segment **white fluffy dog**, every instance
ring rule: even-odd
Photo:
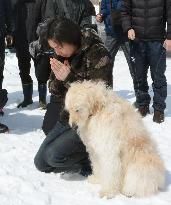
[[[163,188],[165,180],[165,169],[163,163],[156,150],[156,146],[151,139],[147,130],[144,125],[140,116],[134,109],[130,103],[118,96],[102,82],[97,83],[89,81],[72,83],[71,86],[66,95],[65,103],[65,107],[70,113],[69,124],[73,127],[78,126],[77,130],[88,152],[92,163],[93,173],[89,178],[90,183],[99,183],[101,186],[100,196],[103,197],[111,198],[117,194],[122,193],[127,196],[143,197],[155,194],[159,189]]]

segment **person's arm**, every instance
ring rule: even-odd
[[[110,12],[107,8],[107,5],[106,0],[102,0],[101,2],[101,6],[100,13],[104,18],[105,16],[110,14]]]
[[[89,0],[83,0],[82,3],[82,9],[83,9],[81,18],[80,19],[80,23],[79,23],[81,28],[83,28],[87,27],[91,28],[92,24],[92,16],[95,16],[96,15],[94,6],[93,5],[91,1]]]
[[[121,8],[122,20],[122,24],[123,30],[126,34],[130,29],[132,29],[131,10],[132,10],[131,7],[131,0],[123,0],[122,9]]]
[[[166,40],[164,42],[164,46],[167,51],[171,51],[171,0],[166,0],[166,15],[167,27],[167,31]]]
[[[55,11],[55,4],[53,0],[46,0],[46,5],[44,17],[46,19],[50,18],[54,18],[56,16]]]
[[[100,80],[105,81],[108,85],[112,87],[113,81],[112,72],[113,68],[109,53],[103,44],[98,43],[98,44],[93,45],[90,49],[87,54],[87,63],[88,61],[87,68],[88,72],[86,80]],[[69,86],[72,82],[80,80],[84,80],[79,76],[71,71],[63,83],[64,83],[66,87],[70,87]]]
[[[90,64],[88,68],[88,80],[101,80],[107,83],[107,85],[111,86],[112,88],[113,82],[113,74],[112,76],[113,65],[110,55],[106,48],[105,48],[103,44],[96,44],[92,46],[87,55],[87,62],[91,62],[88,64]]]
[[[167,4],[166,2],[166,6],[167,12],[166,10],[167,16],[167,39],[171,40],[171,0],[166,0]]]

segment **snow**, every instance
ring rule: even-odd
[[[37,84],[34,73],[33,65],[31,71],[34,81],[34,104],[25,109],[17,109],[16,106],[23,98],[20,79],[18,73],[17,60],[14,54],[6,54],[6,60],[4,86],[9,91],[9,100],[5,110],[5,116],[0,118],[0,122],[8,125],[10,129],[10,133],[0,135],[0,205],[72,205],[110,205],[114,204],[119,205],[171,205],[171,154],[170,150],[171,144],[171,133],[170,129],[171,125],[171,78],[168,76],[171,76],[171,59],[167,59],[168,68],[166,74],[168,81],[168,91],[166,115],[165,122],[160,125],[152,122],[152,114],[143,119],[146,125],[151,133],[152,137],[156,142],[160,153],[166,165],[166,174],[167,178],[166,182],[166,186],[164,190],[158,194],[149,198],[141,199],[127,198],[121,194],[110,200],[104,199],[100,199],[98,194],[99,186],[89,184],[86,179],[78,174],[67,174],[63,175],[51,173],[51,174],[40,173],[35,167],[33,161],[36,153],[45,137],[41,129],[43,118],[45,111],[38,109],[38,101]],[[117,55],[113,73],[114,77],[114,90],[121,96],[127,99],[131,102],[134,102],[135,98],[133,90],[132,82],[123,52],[120,51]],[[152,91],[150,87],[150,92],[152,96]],[[151,114],[153,111],[151,108]]]

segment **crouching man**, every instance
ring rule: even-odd
[[[51,95],[50,102],[47,107],[47,111],[44,118],[43,127],[43,131],[47,136],[39,149],[38,153],[36,154],[34,162],[37,169],[43,172],[71,172],[81,170],[83,175],[87,175],[91,170],[87,152],[86,151],[84,146],[76,132],[69,127],[67,115],[62,114],[65,95],[69,87],[70,83],[80,80],[103,80],[110,86],[112,86],[112,63],[110,59],[110,55],[97,34],[93,29],[84,29],[81,31],[78,25],[67,19],[52,19],[47,22],[47,24],[42,32],[47,40],[51,48],[55,51],[56,55],[50,61],[52,72],[50,79],[49,88]]]

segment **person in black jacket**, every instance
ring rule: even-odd
[[[10,0],[0,0],[0,90],[2,89],[3,77],[4,79],[3,74],[5,61],[5,38],[6,40],[6,44],[10,46],[13,42],[13,37],[12,37],[14,29],[14,26],[12,16],[11,4]],[[3,115],[3,108],[1,105],[0,110],[0,115]]]
[[[153,101],[154,114],[153,119],[154,122],[161,123],[164,121],[164,111],[166,107],[165,101],[167,96],[167,83],[165,74],[166,66],[166,49],[171,51],[171,0],[138,0],[123,0],[122,19],[122,25],[125,33],[127,32],[128,37],[131,41],[130,45],[131,49],[131,57],[133,68],[133,77],[134,87],[136,98],[136,102],[138,106],[139,111],[142,116],[146,116],[149,112],[149,106],[151,98],[148,92],[149,87],[148,86],[147,77],[148,67],[150,67],[151,76],[153,83],[152,85],[154,94]],[[166,29],[166,22],[167,24],[167,32]]]
[[[24,99],[18,106],[18,108],[21,107],[27,107],[28,105],[33,103],[32,99],[33,89],[33,83],[32,79],[30,75],[31,61],[31,56],[29,52],[29,43],[30,43],[38,38],[36,31],[39,23],[40,23],[45,20],[45,13],[47,0],[12,0],[13,10],[15,25],[15,30],[14,34],[15,34],[14,38],[15,42],[16,53],[18,60],[18,66],[20,71],[20,75],[23,89]],[[46,96],[46,85],[48,78],[49,77],[43,77],[47,75],[43,73],[40,77],[36,71],[36,76],[38,80],[39,101],[40,105],[44,102],[45,102]],[[37,61],[33,63],[35,63],[35,67],[37,68]],[[50,66],[49,69],[50,71]]]
[[[81,28],[88,27],[92,27],[92,17],[96,15],[94,6],[90,0],[62,0],[64,1],[58,0],[49,0],[47,3],[46,10],[46,14],[45,14],[47,18],[50,17],[50,18],[59,17],[65,17],[72,20],[74,22],[78,24]]]

